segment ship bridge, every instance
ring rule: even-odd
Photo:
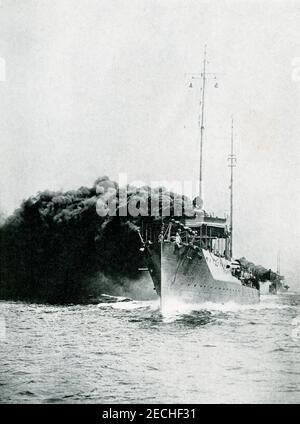
[[[202,243],[203,247],[221,256],[229,257],[229,242],[230,234],[228,229],[227,220],[226,218],[218,217],[209,214],[203,210],[195,211],[195,216],[191,218],[185,218],[185,225],[191,228],[196,231]]]

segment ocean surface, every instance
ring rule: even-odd
[[[184,306],[177,302],[170,302],[160,314],[158,301],[125,301],[121,298],[104,298],[100,305],[80,306],[51,306],[0,301],[0,403],[164,403],[247,403],[300,403],[300,294],[287,293],[275,296],[262,296],[260,305],[249,306],[205,304]]]

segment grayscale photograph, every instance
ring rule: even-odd
[[[142,418],[196,420],[198,411],[189,404],[300,404],[300,152],[300,0],[0,0],[0,404],[106,404],[98,419],[136,421]],[[182,405],[176,408],[130,409],[124,405]],[[110,408],[113,403],[125,406],[123,410]]]

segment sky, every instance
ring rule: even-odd
[[[205,107],[204,167],[204,208],[222,216],[229,211],[229,171],[226,160],[230,149],[230,120],[234,118],[234,142],[237,159],[234,188],[234,253],[236,257],[245,256],[257,264],[276,269],[277,253],[281,249],[281,271],[293,288],[300,288],[299,274],[300,226],[298,219],[300,210],[299,184],[300,180],[300,0],[222,0],[75,0],[1,0],[0,5],[0,210],[9,215],[26,198],[40,190],[75,189],[83,185],[90,187],[98,176],[107,175],[117,180],[120,173],[126,173],[129,181],[194,181],[198,179],[199,157],[199,133],[198,124],[200,79],[193,79],[193,88],[189,88],[191,74],[201,73],[204,45],[207,44],[208,72]]]

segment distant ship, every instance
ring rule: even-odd
[[[284,283],[284,276],[281,275],[280,266],[280,251],[278,251],[277,258],[277,269],[276,273],[272,273],[270,269],[270,277],[271,283],[269,289],[269,293],[274,294],[283,293],[288,291],[289,287],[288,285]]]
[[[204,99],[206,76],[206,52],[205,50],[201,77],[202,81],[201,102],[201,108],[199,117],[200,137],[200,164],[199,195],[194,202],[194,217],[182,217],[178,220],[163,218],[148,223],[144,222],[139,231],[140,237],[143,245],[141,249],[145,254],[147,266],[154,284],[155,289],[163,304],[164,299],[175,298],[187,303],[201,303],[206,302],[223,303],[232,301],[241,304],[254,304],[260,301],[259,283],[255,280],[243,280],[240,263],[232,258],[233,236],[233,169],[237,160],[233,150],[233,120],[231,127],[231,152],[228,158],[231,170],[230,193],[230,221],[229,226],[226,218],[216,217],[208,214],[203,208],[202,191],[202,155],[204,124]]]

